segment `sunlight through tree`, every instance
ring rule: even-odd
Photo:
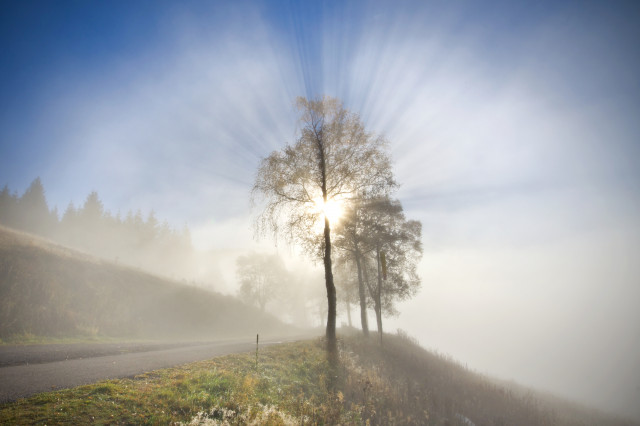
[[[300,114],[301,129],[295,143],[273,152],[262,160],[252,192],[252,199],[255,204],[262,204],[263,209],[256,222],[256,230],[259,235],[269,231],[276,235],[283,235],[291,242],[299,245],[314,258],[323,260],[328,304],[328,310],[326,330],[327,348],[330,354],[336,354],[336,291],[333,278],[331,254],[331,224],[333,212],[340,212],[339,203],[349,203],[360,193],[385,194],[396,186],[392,173],[385,138],[367,132],[358,115],[345,109],[337,98],[324,97],[312,100],[297,98],[297,107]]]

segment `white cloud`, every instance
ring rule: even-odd
[[[129,62],[122,66],[128,72],[97,82],[90,77],[79,78],[78,85],[50,116],[47,131],[59,146],[56,157],[51,159],[51,168],[56,170],[57,178],[48,185],[71,188],[83,195],[96,188],[109,205],[117,204],[120,209],[136,208],[179,211],[171,219],[191,222],[214,216],[236,215],[246,210],[246,199],[259,158],[293,138],[295,127],[293,101],[288,93],[298,84],[290,64],[278,62],[273,38],[257,25],[248,34],[230,23],[216,38],[194,39],[187,37],[188,45],[177,44],[164,51],[162,57],[146,58],[133,66]],[[173,208],[167,199],[174,199]]]
[[[639,127],[618,105],[595,89],[581,98],[572,80],[579,69],[581,84],[598,86],[602,76],[622,74],[609,62],[590,74],[602,46],[581,43],[575,32],[558,30],[556,20],[510,42],[509,55],[493,54],[479,28],[458,32],[453,17],[414,13],[411,17],[365,11],[362,25],[353,28],[348,20],[323,20],[322,51],[305,50],[270,27],[258,12],[229,8],[208,29],[198,17],[183,15],[172,21],[175,41],[151,55],[124,59],[118,68],[96,76],[78,77],[65,100],[58,100],[42,125],[42,135],[60,146],[49,171],[56,179],[44,179],[47,188],[66,187],[66,191],[50,192],[59,206],[97,189],[110,209],[154,208],[161,219],[168,217],[176,227],[188,222],[196,246],[203,250],[244,250],[255,247],[248,208],[249,190],[260,158],[294,139],[293,97],[305,93],[305,66],[317,64],[324,90],[361,114],[369,128],[389,136],[401,189],[399,194],[411,217],[424,221],[423,293],[403,307],[401,319],[392,322],[416,334],[424,344],[448,351],[475,367],[595,402],[596,389],[607,383],[613,396],[629,389],[631,379],[637,379],[639,346],[627,343],[640,322],[628,304],[639,295],[634,285],[640,273],[627,257],[638,252],[638,139]],[[606,364],[608,369],[594,383],[584,383],[584,374]],[[621,368],[609,367],[604,356],[608,347],[621,361]],[[231,292],[233,272],[228,259],[224,274]],[[573,46],[579,47],[583,53],[563,60]],[[572,369],[563,381],[558,380],[558,371]],[[562,48],[556,49],[555,41],[564,33]],[[628,401],[622,401],[616,409],[628,410]]]

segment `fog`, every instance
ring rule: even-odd
[[[152,210],[176,230],[188,226],[195,252],[189,264],[165,273],[230,295],[238,292],[235,258],[251,252],[279,253],[290,270],[312,263],[293,246],[254,238],[249,193],[260,159],[296,138],[295,97],[327,94],[342,99],[346,107],[360,114],[369,129],[388,137],[401,199],[408,217],[422,221],[424,254],[420,267],[422,291],[400,307],[399,317],[385,320],[387,330],[404,329],[426,347],[446,353],[480,372],[526,384],[640,420],[640,272],[637,259],[640,248],[640,144],[640,112],[638,7],[631,3],[554,2],[525,5],[498,2],[441,4],[357,2],[280,6],[271,2],[244,2],[227,5],[190,3],[126,9],[120,5],[95,11],[73,6],[64,13],[45,3],[27,10],[7,10],[3,17],[3,72],[0,120],[0,183],[22,193],[37,175],[43,180],[50,207],[56,205],[61,215],[70,201],[79,207],[93,190],[112,214]]]

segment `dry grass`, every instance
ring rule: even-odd
[[[614,418],[591,409],[522,387],[503,384],[470,370],[448,357],[432,353],[422,348],[412,339],[400,332],[398,335],[385,335],[383,348],[378,348],[372,341],[361,338],[350,338],[344,350],[352,352],[357,359],[356,364],[369,376],[373,394],[379,395],[372,406],[376,411],[370,418],[372,424],[453,424],[466,425],[468,420],[477,425],[629,425],[633,422]],[[349,397],[358,400],[358,386],[351,386]]]
[[[0,424],[180,424],[258,424],[285,425],[289,424],[452,425],[468,425],[470,420],[477,425],[620,425],[631,424],[571,405],[540,402],[532,391],[525,395],[511,390],[468,370],[446,358],[426,351],[405,336],[386,336],[382,349],[374,341],[355,336],[340,338],[340,364],[332,368],[327,361],[322,341],[299,342],[260,349],[257,369],[254,353],[227,356],[170,369],[160,370],[129,379],[115,380],[58,392],[47,393],[0,407]]]

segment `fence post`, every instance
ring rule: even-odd
[[[259,338],[259,334],[257,334],[256,337],[256,349],[255,364],[256,372],[258,368],[258,356]]]

